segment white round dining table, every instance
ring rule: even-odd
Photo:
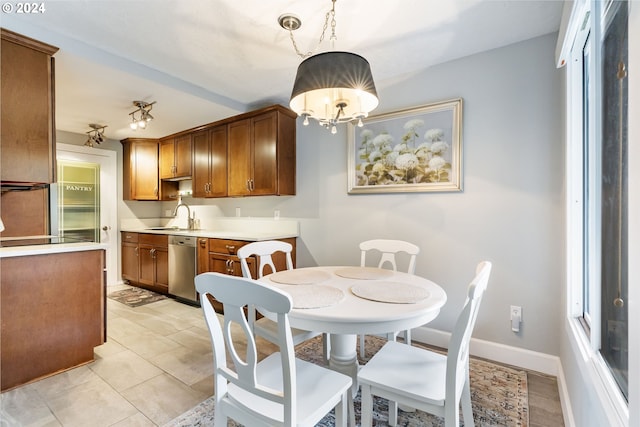
[[[289,314],[290,327],[330,334],[330,368],[351,376],[353,380],[353,395],[357,394],[358,386],[357,334],[384,334],[395,331],[401,331],[421,326],[436,318],[447,299],[445,291],[435,283],[425,278],[407,273],[368,267],[322,266],[287,270],[265,276],[259,280],[289,293],[293,301],[293,308]]]

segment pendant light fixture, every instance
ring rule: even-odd
[[[301,21],[296,15],[286,14],[279,17],[280,26],[289,31],[291,40],[296,52],[303,60],[298,68],[290,101],[290,108],[304,119],[303,124],[308,126],[309,118],[317,120],[319,124],[330,130],[334,135],[337,131],[336,124],[358,120],[358,125],[362,127],[362,121],[379,103],[375,86],[368,61],[361,56],[353,53],[340,51],[331,51],[314,55],[314,52],[303,53],[299,51],[292,32],[301,27]],[[331,17],[331,44],[332,50],[336,37],[335,4],[337,0],[332,0],[332,9],[326,14],[324,27],[316,51],[322,42]]]
[[[84,145],[89,147],[93,147],[94,143],[100,145],[104,140],[104,129],[108,126],[104,126],[97,124],[88,124],[93,129],[85,133],[88,135],[88,138]]]
[[[145,129],[148,123],[155,118],[150,114],[150,113],[156,101],[149,103],[142,101],[133,101],[133,105],[138,109],[129,114],[132,119],[130,126],[132,130]],[[138,114],[138,117],[135,115]]]

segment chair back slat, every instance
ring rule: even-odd
[[[476,269],[476,275],[468,287],[467,296],[464,306],[456,322],[449,344],[447,359],[446,389],[447,393],[446,399],[452,399],[453,402],[462,392],[462,388],[467,378],[468,373],[469,355],[469,346],[471,337],[477,318],[481,301],[487,286],[492,266],[490,262],[484,261],[479,263]]]
[[[216,405],[219,397],[225,395],[228,389],[227,381],[251,393],[282,405],[283,409],[284,419],[293,420],[296,397],[295,382],[296,376],[293,344],[288,316],[293,304],[289,295],[273,287],[259,283],[251,279],[226,275],[218,273],[203,273],[195,277],[196,288],[200,295],[201,304],[210,333],[214,352],[213,358],[215,375]],[[245,316],[243,307],[248,304],[260,307],[277,315],[278,325],[278,346],[281,354],[283,378],[283,390],[279,391],[260,384],[256,375],[256,369],[258,361],[256,343]],[[209,299],[209,294],[223,304],[224,318],[221,324]],[[232,333],[232,328],[239,326],[243,333]],[[226,361],[228,352],[233,363]],[[243,351],[245,341],[247,350]]]
[[[272,273],[277,271],[271,256],[276,252],[284,252],[286,259],[286,269],[293,269],[293,265],[291,253],[293,248],[291,244],[282,241],[272,240],[270,241],[263,241],[253,242],[243,246],[237,251],[237,255],[240,259],[242,271],[244,277],[252,278],[250,270],[247,262],[247,258],[254,255],[258,257],[257,278],[263,277],[266,266],[270,267]]]
[[[409,260],[407,272],[411,274],[415,273],[416,256],[420,253],[420,248],[414,244],[404,241],[398,240],[376,239],[360,242],[361,256],[361,266],[366,266],[366,256],[367,252],[374,250],[381,252],[381,257],[378,264],[378,268],[385,268],[388,263],[393,271],[397,271],[397,265],[396,254],[403,252],[409,254]]]

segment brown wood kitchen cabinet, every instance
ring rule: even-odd
[[[163,234],[156,234],[138,233],[138,249],[139,271],[138,286],[163,294],[168,294],[168,236]]]
[[[197,273],[212,272],[216,272],[236,276],[242,276],[240,261],[236,254],[238,249],[247,244],[251,243],[250,241],[208,238],[199,238],[197,242]],[[286,269],[286,261],[284,253],[277,253],[272,256],[275,266],[278,271]],[[255,257],[249,257],[247,261],[252,277],[256,278],[257,260]],[[296,238],[280,239],[293,245],[292,256],[292,260],[295,267],[296,257]],[[212,300],[214,308],[217,312],[222,313],[222,304]]]
[[[192,172],[192,145],[191,134],[187,134],[174,137],[164,138],[160,140],[159,153],[160,179],[186,179],[191,178]]]
[[[127,281],[136,284],[139,279],[138,233],[125,232],[121,232],[121,260],[122,278]]]
[[[192,185],[193,197],[227,197],[227,125],[222,125],[192,133],[193,158]]]
[[[52,55],[59,49],[1,28],[1,84],[0,109],[1,121],[0,130],[1,152],[0,179],[5,182],[55,183],[54,61]]]
[[[154,139],[132,138],[128,138],[120,142],[123,144],[123,200],[160,200],[159,190],[158,158],[158,140]]]
[[[282,106],[277,105],[242,115],[228,124],[228,196],[279,195],[295,195],[295,161],[296,135],[295,130],[296,114]]]
[[[123,148],[123,200],[138,200],[142,201],[173,200],[177,199],[178,187],[178,183],[169,181],[160,181],[159,176],[159,140],[146,138],[128,138],[121,141]]]

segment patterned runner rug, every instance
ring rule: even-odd
[[[108,295],[108,298],[112,299],[131,307],[137,307],[141,306],[164,299],[166,299],[166,297],[160,294],[145,289],[134,287],[131,288],[113,292]]]
[[[480,427],[491,426],[529,427],[527,376],[525,372],[482,360],[470,358],[470,386],[475,425]],[[213,426],[214,402],[212,397],[163,426],[166,427],[188,427]],[[398,426],[415,427],[444,427],[444,419],[421,411],[407,412],[398,410]],[[296,347],[296,357],[323,365],[321,337],[317,337]],[[374,426],[388,426],[388,401],[377,396],[374,400]],[[385,340],[372,336],[367,336],[365,359],[360,361],[363,365],[384,344]],[[316,427],[333,427],[335,421],[330,413]],[[357,425],[360,425],[360,392],[354,400]],[[229,426],[238,427],[237,423],[230,421]],[[420,348],[419,343],[413,343]]]

